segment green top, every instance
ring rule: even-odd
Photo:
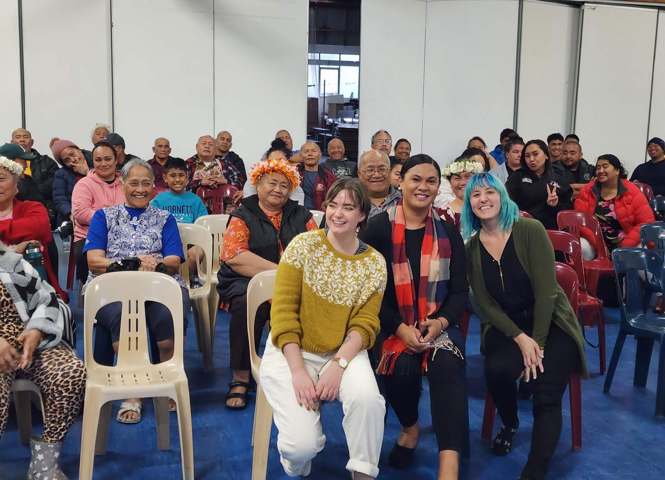
[[[530,280],[535,298],[533,338],[541,347],[545,348],[550,328],[550,322],[553,321],[574,339],[578,347],[581,361],[581,375],[585,378],[589,378],[585,359],[583,334],[576,315],[571,306],[565,293],[556,281],[554,252],[545,229],[539,221],[520,217],[513,225],[512,234],[517,255]],[[481,262],[479,234],[475,233],[466,245],[467,266],[470,283],[479,311],[479,317],[484,326],[480,350],[484,352],[484,337],[488,328],[495,327],[511,338],[523,333],[489,294],[484,284]]]

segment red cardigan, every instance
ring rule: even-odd
[[[653,212],[644,194],[630,181],[622,179],[615,202],[615,208],[617,219],[626,235],[625,239],[621,242],[620,247],[635,247],[640,244],[640,227],[645,224],[651,223],[655,221]],[[574,210],[593,213],[596,207],[598,197],[600,193],[600,185],[597,184],[597,180],[593,178],[580,192],[574,203]],[[588,229],[582,229],[581,234],[594,246],[595,240]]]
[[[52,269],[50,259],[47,253],[48,245],[52,240],[49,216],[44,206],[38,202],[28,201],[19,201],[14,199],[13,204],[12,219],[8,220],[0,221],[0,238],[6,245],[13,245],[30,240],[37,240],[42,243],[44,264],[47,274],[49,284],[53,287],[63,300],[68,301],[68,294],[62,290]]]

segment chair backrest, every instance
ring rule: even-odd
[[[585,286],[585,280],[580,241],[571,234],[567,232],[551,230],[546,230],[555,252],[561,252],[564,254],[565,264],[574,269],[577,275],[580,285]]]
[[[662,256],[664,252],[665,242],[665,238],[661,239],[661,234],[665,232],[665,222],[654,222],[654,223],[642,225],[640,228],[640,237],[642,245],[645,247],[650,243],[654,243],[654,250]]]
[[[218,215],[207,215],[199,217],[195,222],[196,225],[200,225],[208,229],[212,236],[212,274],[216,275],[219,270],[220,265],[223,237],[231,216],[224,214]]]
[[[533,218],[533,216],[528,213],[528,212],[520,210],[519,212],[519,216],[526,218],[534,219]]]
[[[168,188],[160,187],[153,187],[152,195],[151,199],[153,199],[158,195],[168,190]]]
[[[656,218],[663,217],[665,214],[665,197],[657,197],[650,200],[649,202],[652,209]]]
[[[595,245],[592,245],[599,259],[607,257],[606,249],[599,223],[593,213],[570,210],[565,210],[558,213],[557,218],[557,223],[560,230],[566,230],[580,240],[580,228],[585,228],[590,230],[595,239]]]
[[[239,192],[237,188],[228,184],[224,184],[212,189],[201,187],[196,190],[196,195],[200,197],[206,206],[210,210],[212,214],[229,214],[238,206],[233,200],[234,195]]]
[[[184,224],[180,223],[178,228],[183,246],[184,259],[188,259],[187,254],[188,246],[192,245],[196,247],[197,261],[197,272],[199,280],[203,282],[203,288],[210,288],[212,271],[212,237],[209,230],[201,225],[193,224]],[[185,282],[191,290],[189,266],[187,260],[180,265],[180,272]],[[199,249],[203,249],[204,257],[202,261],[199,260],[198,256]]]
[[[650,201],[655,197],[655,196],[653,191],[651,187],[647,184],[635,181],[634,180],[633,184],[638,187],[645,196],[649,202]]]
[[[145,303],[149,301],[163,304],[171,312],[174,328],[174,348],[173,361],[183,363],[183,310],[181,290],[177,281],[170,276],[161,273],[133,271],[123,272],[105,273],[92,280],[88,286],[84,298],[84,352],[87,369],[107,370],[112,371],[115,367],[99,365],[94,359],[93,350],[93,329],[97,313],[103,306],[117,302],[122,302],[122,311],[117,364],[117,368],[148,366],[150,361],[145,311]]]
[[[577,314],[579,310],[579,284],[577,274],[570,266],[556,261],[556,276],[557,282],[565,292],[574,311]]]
[[[321,211],[315,210],[310,210],[313,216],[313,219],[317,225],[318,226],[320,226],[322,220],[325,215],[325,213]]]
[[[265,302],[273,298],[277,272],[274,270],[262,272],[254,276],[249,282],[246,295],[247,301],[247,323],[250,351],[250,358],[252,373],[254,378],[258,378],[261,359],[258,355],[255,346],[255,338],[254,327],[256,314],[259,307]]]
[[[612,260],[616,276],[617,294],[619,300],[622,326],[630,325],[630,319],[645,313],[648,305],[644,300],[645,291],[662,291],[663,285],[663,257],[657,253],[645,248],[617,248],[612,253]],[[645,281],[650,285],[649,289],[645,289]]]

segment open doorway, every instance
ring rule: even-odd
[[[319,144],[323,153],[322,162],[327,159],[329,142],[334,138],[340,139],[344,144],[346,159],[357,162],[358,154],[360,55],[360,0],[310,0],[308,56],[308,139]]]

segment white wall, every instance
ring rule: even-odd
[[[12,131],[21,126],[21,106],[20,69],[19,33],[18,10],[18,3],[14,1],[2,1],[0,5],[0,58],[0,89],[3,99],[2,114],[0,118],[0,145],[10,141]]]
[[[523,11],[518,116],[518,132],[526,141],[537,138],[545,140],[550,133],[559,132],[565,135],[570,133],[573,105],[573,94],[576,78],[578,31],[580,16],[579,7],[525,0]]]
[[[600,154],[612,153],[618,156],[630,172],[643,160],[646,147],[657,15],[657,10],[603,6],[588,6],[584,7],[581,54],[575,132],[580,136],[586,160],[595,161]]]
[[[111,123],[111,77],[109,0],[31,0],[23,2],[23,18],[26,98],[25,103],[27,127],[35,140],[35,147],[42,153],[50,153],[48,146],[50,139],[55,136],[73,141],[82,148],[89,148],[91,144],[90,132],[94,124],[100,122]]]
[[[226,129],[233,135],[233,150],[243,158],[247,167],[257,162],[268,148],[277,130],[286,129],[291,133],[295,148],[299,149],[306,139],[307,64],[308,0],[215,0],[215,133]]]
[[[173,156],[187,158],[195,153],[195,144],[201,135],[214,135],[213,34],[213,0],[159,0],[113,0],[113,64],[115,131],[123,136],[128,152],[146,159],[153,158],[151,148],[156,137],[165,137],[170,140]]]
[[[411,141],[413,153],[421,153],[425,33],[426,2],[421,0],[361,0],[361,32],[360,107],[359,155],[371,148],[371,136],[381,128],[391,133],[394,142],[403,137]]]
[[[427,24],[423,124],[423,151],[434,157],[441,165],[447,165],[462,153],[471,137],[478,135],[484,138],[490,151],[498,142],[501,130],[513,125],[518,12],[518,0],[456,0],[452,1],[431,1],[427,3]]]
[[[649,133],[648,138],[656,137],[665,138],[665,11],[660,11],[659,16],[657,40],[653,82],[653,91],[651,105],[651,113]]]

